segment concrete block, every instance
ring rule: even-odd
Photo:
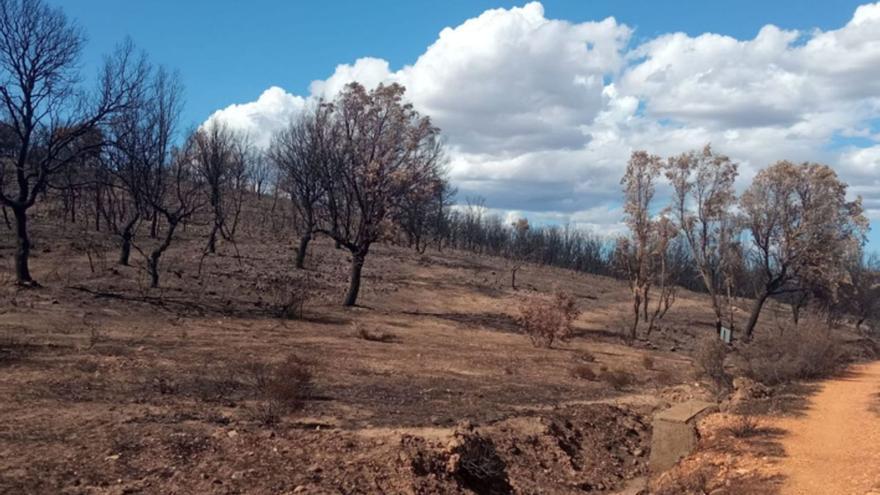
[[[718,411],[717,405],[713,403],[691,400],[674,406],[655,415],[653,422],[652,444],[649,465],[652,473],[659,473],[667,470],[674,466],[680,459],[690,454],[696,448],[699,437],[696,428],[696,422],[705,415]]]

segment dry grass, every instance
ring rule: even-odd
[[[708,379],[709,379],[718,393],[726,393],[731,390],[732,384],[732,378],[727,372],[725,368],[725,360],[728,351],[726,346],[715,334],[704,337],[698,342],[694,352],[694,360],[701,374]]]
[[[620,391],[628,389],[638,383],[637,378],[631,372],[620,369],[605,370],[599,375],[599,379],[610,385],[616,390]]]
[[[590,365],[586,364],[576,364],[571,370],[571,375],[576,378],[583,380],[596,381],[597,376]]]
[[[359,323],[355,323],[353,324],[355,336],[366,341],[382,343],[391,343],[397,341],[397,336],[391,333],[378,330],[371,330],[364,325]]]

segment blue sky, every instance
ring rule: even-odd
[[[311,81],[332,73],[336,65],[369,55],[390,61],[393,69],[414,62],[444,27],[453,26],[488,9],[521,5],[525,2],[469,0],[419,1],[326,1],[322,2],[254,0],[246,3],[231,0],[147,1],[91,0],[53,1],[86,30],[89,40],[84,59],[86,68],[93,69],[114,45],[128,35],[157,62],[179,70],[188,91],[184,122],[200,123],[214,111],[229,104],[253,99],[269,86],[276,85],[297,92],[304,92]],[[543,2],[547,16],[576,21],[599,20],[610,16],[637,29],[633,41],[667,32],[682,31],[692,35],[713,31],[741,38],[753,37],[764,24],[772,23],[784,28],[806,29],[838,27],[846,22],[860,2],[845,0],[812,3],[806,8],[803,1],[628,1],[547,1]]]
[[[539,4],[474,0],[335,2],[196,0],[188,1],[48,0],[61,7],[84,28],[89,38],[82,64],[87,77],[113,45],[128,35],[156,61],[179,71],[187,91],[183,125],[197,125],[213,114],[252,133],[266,135],[315,96],[354,78],[368,85],[391,80],[405,83],[416,106],[433,116],[449,137],[452,177],[463,194],[479,194],[502,215],[524,215],[537,222],[568,222],[610,233],[620,228],[618,180],[629,151],[644,148],[665,156],[710,143],[742,164],[742,187],[758,169],[781,158],[830,162],[866,201],[874,224],[880,221],[880,38],[880,4],[856,10],[862,2],[842,0],[822,2],[784,1],[695,2],[691,1],[545,1]],[[880,249],[880,227],[871,233],[873,249]]]

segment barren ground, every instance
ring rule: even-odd
[[[510,290],[504,261],[467,253],[429,251],[425,256],[398,247],[376,246],[367,261],[360,308],[339,308],[348,272],[346,253],[324,241],[316,242],[305,273],[291,269],[293,236],[268,222],[244,231],[237,251],[226,244],[198,270],[202,240],[188,231],[164,258],[163,289],[146,290],[142,260],[134,254],[132,267],[117,267],[111,238],[89,233],[93,250],[90,264],[73,226],[42,223],[36,233],[33,269],[45,288],[20,291],[5,281],[0,304],[0,479],[0,493],[556,493],[613,492],[645,474],[650,440],[650,413],[668,403],[710,395],[696,379],[688,352],[697,336],[712,329],[704,297],[684,291],[651,339],[629,347],[620,338],[629,304],[627,287],[621,281],[544,267],[525,267],[518,276],[520,290]],[[535,349],[512,321],[522,294],[556,288],[572,291],[584,313],[577,321],[578,337],[550,349]],[[254,364],[276,364],[292,354],[313,363],[313,391],[301,410],[284,415],[279,424],[265,425],[251,374]],[[280,273],[314,288],[303,319],[279,319],[264,280]],[[461,437],[481,437],[502,476],[474,479],[448,467]],[[8,272],[14,239],[0,226],[0,270]],[[609,370],[626,370],[633,382],[613,387],[601,378]],[[354,325],[390,336],[387,342],[368,341],[358,337]],[[575,377],[574,368],[588,366],[599,378]],[[766,318],[785,317],[781,309],[769,308]]]

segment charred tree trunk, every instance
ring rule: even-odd
[[[206,251],[211,254],[213,254],[216,252],[216,248],[217,234],[221,226],[216,222],[215,222],[209,235],[208,242],[206,247]]]
[[[359,292],[361,279],[361,274],[367,252],[367,249],[361,249],[352,252],[352,258],[350,276],[350,282],[349,289],[343,304],[347,307],[355,306],[356,304]]]
[[[124,225],[121,235],[120,253],[119,260],[119,264],[125,266],[129,266],[130,256],[132,244],[134,226],[139,218],[137,216]]]
[[[304,262],[306,257],[308,245],[312,239],[311,231],[306,231],[308,232],[301,236],[298,249],[297,251],[295,265],[297,269],[304,269]]]
[[[151,279],[150,286],[152,288],[159,288],[159,263],[161,257],[171,244],[174,232],[179,222],[179,219],[168,218],[168,225],[165,236],[161,244],[152,251],[148,260],[148,271]]]
[[[12,225],[8,217],[8,215],[7,210],[5,206],[3,206],[2,209],[3,216],[5,224],[8,230],[12,230]]]
[[[763,306],[770,295],[769,291],[764,291],[759,297],[755,299],[750,315],[749,319],[744,330],[746,340],[751,340],[759,316]]]
[[[29,259],[31,244],[28,233],[27,224],[27,212],[25,208],[21,207],[12,207],[16,226],[16,234],[17,242],[15,256],[14,255],[17,284],[23,286],[32,286],[36,285],[31,276],[29,269]]]

